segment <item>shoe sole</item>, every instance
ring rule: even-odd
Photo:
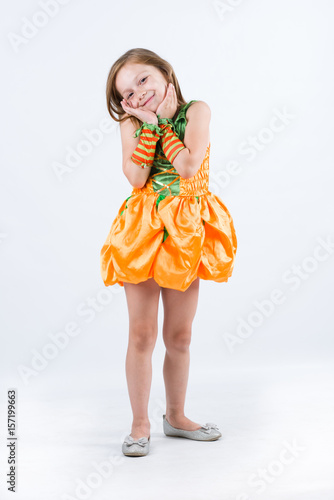
[[[139,453],[124,453],[124,452],[122,453],[126,456],[146,456],[149,452],[143,454]]]
[[[164,434],[168,437],[172,437],[183,438],[192,440],[203,441],[211,441],[218,440],[223,435],[217,436],[216,436],[206,439],[199,439],[185,436],[176,434],[166,434],[164,431]]]

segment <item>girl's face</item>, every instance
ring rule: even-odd
[[[134,108],[141,106],[154,112],[165,97],[168,84],[163,74],[158,69],[151,65],[135,63],[127,63],[118,71],[115,82],[117,90],[127,102],[130,105]]]

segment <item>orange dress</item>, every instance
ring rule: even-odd
[[[227,208],[219,197],[208,190],[209,182],[209,159],[211,142],[208,146],[200,168],[194,176],[188,179],[182,178],[164,154],[158,140],[153,165],[145,185],[141,188],[133,188],[131,195],[124,200],[111,226],[109,233],[100,253],[100,265],[101,275],[105,286],[117,284],[124,286],[122,282],[139,283],[152,277],[162,287],[185,291],[197,277],[218,282],[226,282],[232,274],[237,247],[237,240],[233,220]],[[183,141],[186,124],[186,111],[194,100],[183,106],[174,122],[177,136]]]

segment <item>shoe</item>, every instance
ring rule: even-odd
[[[222,435],[218,428],[216,424],[212,423],[207,423],[201,426],[201,428],[193,431],[190,431],[176,428],[171,425],[166,418],[165,413],[163,416],[163,429],[166,436],[178,437],[182,437],[195,440],[204,441],[211,441],[219,439]]]
[[[127,435],[122,445],[122,451],[124,455],[129,456],[144,456],[148,454],[150,446],[150,437],[142,437],[135,441],[131,435]]]

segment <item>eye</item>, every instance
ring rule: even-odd
[[[141,79],[140,82],[146,81],[145,80],[149,77],[145,77]],[[131,92],[129,95],[128,93],[127,99],[129,99],[132,94]]]

